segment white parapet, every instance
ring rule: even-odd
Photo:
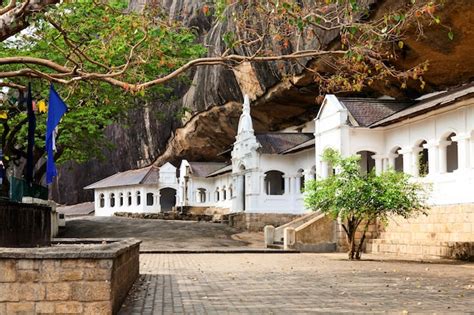
[[[274,242],[275,227],[271,225],[266,225],[264,228],[264,233],[265,247],[269,247],[268,246],[273,244]]]

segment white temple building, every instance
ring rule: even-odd
[[[330,175],[334,171],[321,160],[321,153],[328,147],[338,150],[345,156],[356,154],[361,155],[361,171],[365,172],[374,169],[378,173],[390,168],[410,174],[415,178],[433,185],[430,201],[432,205],[474,203],[474,196],[471,192],[474,182],[474,86],[470,85],[431,95],[409,102],[384,99],[340,98],[334,95],[327,95],[316,118],[297,130],[291,128],[275,133],[254,133],[249,98],[245,98],[236,138],[231,150],[231,161],[227,163],[182,161],[178,169],[169,163],[158,168],[154,166],[142,169],[119,173],[86,187],[95,191],[96,215],[111,215],[115,212],[164,212],[183,207],[214,207],[229,213],[241,212],[252,213],[279,213],[302,214],[306,212],[303,202],[302,188],[307,180]]]
[[[176,204],[176,192],[178,188],[178,181],[176,175],[176,167],[169,163],[160,167],[150,166],[145,168],[118,173],[85,187],[84,189],[94,189],[95,216],[111,216],[116,212],[154,213],[171,211]]]

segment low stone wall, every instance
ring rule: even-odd
[[[449,205],[435,206],[428,210],[426,215],[421,215],[408,219],[401,217],[394,217],[390,218],[388,225],[382,228],[379,236],[375,239],[369,242],[370,245],[368,250],[375,253],[385,253],[399,255],[417,256],[421,258],[448,258],[468,260],[474,260],[474,204],[459,204],[455,205]]]
[[[120,240],[86,240],[56,239],[50,248],[0,248],[0,314],[13,314],[17,313],[30,314],[66,313],[87,314],[116,314],[129,290],[139,274],[139,247],[140,241],[132,239]]]
[[[173,220],[196,221],[205,221],[207,222],[212,221],[213,217],[212,215],[203,214],[181,213],[176,212],[152,213],[144,213],[122,212],[117,212],[113,215],[119,217],[124,217],[138,219],[150,219],[169,220]]]
[[[335,220],[327,215],[321,214],[321,215],[307,222],[295,229],[295,243],[294,248],[301,251],[320,252],[332,252],[336,250],[335,234],[336,224]]]
[[[233,213],[228,215],[229,226],[236,228],[253,232],[262,231],[266,225],[271,225],[275,227],[285,224],[297,218],[301,217],[301,215],[290,214],[264,213],[249,213],[241,212],[239,213]]]

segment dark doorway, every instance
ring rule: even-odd
[[[160,200],[161,212],[167,212],[171,211],[174,206],[175,208],[176,202],[176,190],[172,188],[164,188],[160,190]]]

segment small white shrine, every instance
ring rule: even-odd
[[[175,207],[177,198],[176,193],[178,189],[177,170],[172,164],[167,163],[159,168],[154,166],[118,173],[85,187],[84,189],[94,189],[95,216],[110,216],[117,212],[126,212],[147,213],[166,212],[171,211]]]

